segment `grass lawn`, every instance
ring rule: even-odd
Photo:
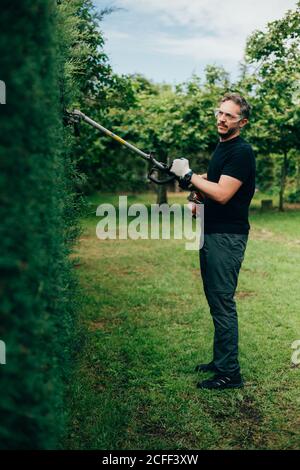
[[[98,195],[91,196],[89,213],[83,221],[84,230],[78,249],[79,263],[78,270],[85,297],[80,320],[85,339],[78,355],[68,399],[70,408],[70,424],[64,447],[71,449],[153,449],[157,450],[178,449],[300,449],[300,368],[291,367],[291,343],[300,338],[300,210],[260,213],[256,196],[251,213],[251,232],[241,273],[236,297],[239,316],[240,340],[240,364],[246,384],[243,390],[201,391],[196,388],[197,381],[210,375],[194,373],[195,364],[211,360],[213,326],[199,276],[198,252],[184,250],[185,240],[98,240],[95,231],[99,219],[95,215],[95,207],[102,202],[117,202],[117,196]],[[129,196],[128,202],[155,203],[154,195]],[[170,202],[186,203],[185,196],[171,195]]]

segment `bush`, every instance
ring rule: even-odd
[[[0,31],[1,78],[5,81],[7,88],[7,104],[1,107],[0,180],[1,207],[0,256],[1,321],[0,337],[6,344],[7,364],[1,367],[0,438],[1,448],[41,449],[57,447],[64,428],[64,386],[70,365],[71,342],[74,344],[74,322],[76,307],[76,281],[71,273],[70,246],[77,232],[74,222],[75,213],[71,179],[74,169],[66,152],[60,105],[59,84],[62,80],[56,32],[57,8],[54,0],[3,0],[1,4]]]
[[[291,192],[290,192],[287,197],[287,201],[291,203],[296,203],[300,202],[300,190],[295,190]]]

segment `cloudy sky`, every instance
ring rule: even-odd
[[[246,38],[254,29],[263,29],[268,22],[281,17],[289,9],[295,7],[298,0],[139,0],[93,0],[98,9],[112,6],[121,8],[112,14],[105,17],[101,25],[106,41],[105,49],[109,56],[114,70],[119,73],[140,73],[157,82],[165,81],[173,84],[187,80],[194,72],[201,76],[206,64],[216,64],[224,66],[233,79],[237,77],[239,69],[239,63],[242,59]]]

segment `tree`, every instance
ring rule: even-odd
[[[298,3],[295,11],[289,10],[282,19],[269,23],[266,32],[256,31],[248,40],[246,50],[246,62],[250,67],[252,89],[255,95],[253,100],[255,117],[252,132],[253,137],[263,153],[267,154],[272,153],[277,154],[281,169],[280,176],[279,209],[283,210],[284,195],[289,165],[295,150],[299,151],[300,143],[299,131],[300,113],[299,109],[300,95],[300,69],[299,58],[300,36],[300,1]],[[255,73],[252,71],[255,66]]]
[[[77,0],[73,6],[73,14],[68,16],[69,20],[69,29],[63,28],[66,39],[66,49],[72,52],[66,64],[67,72],[65,76],[69,83],[76,83],[77,96],[71,99],[72,107],[78,108],[91,117],[107,126],[106,117],[110,110],[117,108],[127,109],[134,104],[134,91],[131,86],[131,80],[124,76],[119,76],[113,72],[104,49],[104,39],[100,27],[104,16],[112,13],[116,8],[107,8],[98,13],[91,0]],[[80,188],[86,192],[92,191],[96,189],[108,190],[115,189],[114,183],[111,179],[111,172],[108,167],[107,148],[111,143],[90,127],[82,124],[80,131],[80,136],[77,140],[74,150],[74,158],[78,163],[78,168],[81,173]],[[67,1],[61,4],[66,11],[70,6]],[[109,177],[105,178],[108,171]]]

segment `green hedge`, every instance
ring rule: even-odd
[[[66,143],[62,126],[60,86],[62,82],[58,40],[56,31],[57,11],[57,2],[53,0],[2,0],[0,20],[0,79],[5,81],[7,89],[7,105],[1,106],[0,173],[1,220],[0,237],[0,310],[1,316],[0,337],[6,344],[7,364],[0,366],[1,380],[0,423],[0,448],[57,448],[64,429],[64,385],[67,379],[70,365],[71,347],[76,348],[74,341],[74,321],[76,309],[76,281],[73,276],[69,258],[70,246],[76,234],[74,230],[75,204],[69,177],[75,172],[65,147]]]

